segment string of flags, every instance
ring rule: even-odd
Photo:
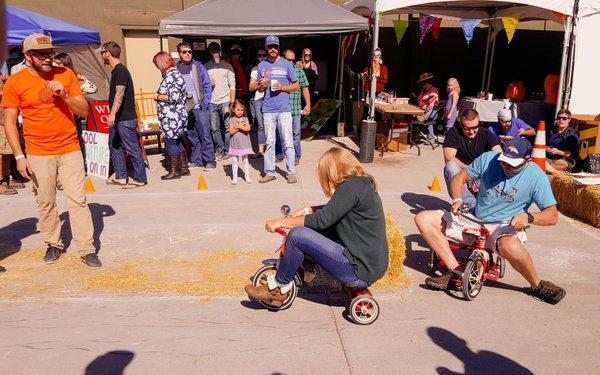
[[[420,14],[418,22],[420,32],[419,43],[421,44],[429,32],[436,41],[439,39],[441,23],[443,18],[448,18],[450,17],[441,17],[424,14]],[[486,19],[486,20],[501,19],[502,23],[507,35],[508,43],[512,41],[514,34],[519,22],[519,14],[512,15],[495,18]],[[475,28],[484,20],[482,19],[460,19],[460,25],[463,31],[465,39],[468,46],[472,39]],[[405,20],[394,20],[393,24],[398,45],[403,38],[409,25],[409,21]],[[567,16],[555,12],[558,19],[564,20]],[[450,18],[456,20],[458,18]]]

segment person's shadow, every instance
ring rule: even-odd
[[[402,201],[411,207],[410,212],[416,214],[421,211],[426,210],[432,210],[441,209],[446,210],[450,208],[450,203],[444,200],[432,195],[419,194],[407,192],[402,194],[401,197]]]
[[[511,359],[494,352],[484,350],[477,352],[473,352],[467,345],[466,341],[447,330],[437,327],[429,327],[427,330],[428,335],[436,345],[447,351],[463,362],[464,366],[464,372],[455,372],[445,367],[437,367],[436,370],[439,375],[449,375],[462,374],[466,375],[477,374],[486,374],[490,375],[497,374],[505,374],[518,375],[533,374],[533,372]]]
[[[95,359],[85,368],[85,375],[123,375],[124,370],[133,359],[135,353],[125,350],[109,351]]]
[[[0,261],[20,251],[22,244],[22,240],[34,234],[40,233],[38,232],[37,227],[38,218],[31,217],[16,221],[4,227],[0,228]]]
[[[101,242],[100,237],[104,229],[104,218],[106,217],[115,215],[116,213],[111,206],[97,203],[89,203],[88,206],[90,210],[94,228],[94,244],[97,254],[101,248]],[[63,222],[61,230],[61,238],[67,250],[72,240],[72,234],[70,224],[70,219],[67,210],[58,217]]]

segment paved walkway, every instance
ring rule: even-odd
[[[447,193],[431,193],[427,187],[435,175],[441,178],[441,150],[424,150],[423,155],[390,153],[365,167],[377,177],[385,207],[391,210],[407,238],[406,270],[413,282],[404,289],[376,294],[383,313],[373,326],[362,327],[352,324],[344,317],[345,301],[339,294],[309,294],[297,299],[291,310],[275,313],[264,311],[241,295],[211,298],[201,296],[125,296],[113,290],[99,295],[76,291],[53,296],[53,291],[28,289],[11,298],[1,282],[12,277],[10,263],[15,254],[1,261],[8,273],[0,274],[0,348],[0,374],[188,374],[221,373],[267,374],[357,374],[596,373],[599,365],[600,309],[598,288],[594,283],[599,260],[600,232],[561,215],[558,225],[551,228],[532,227],[528,232],[530,249],[541,276],[565,286],[568,295],[559,305],[551,306],[523,294],[526,283],[511,267],[502,283],[486,285],[477,300],[469,302],[423,288],[428,253],[414,225],[413,214],[422,208],[438,208],[447,206]],[[97,193],[88,196],[101,249],[100,256],[107,268],[134,260],[157,259],[184,261],[226,249],[272,252],[278,243],[277,237],[262,230],[266,218],[278,216],[281,203],[299,207],[324,201],[315,173],[318,156],[334,143],[322,140],[303,144],[303,160],[299,168],[300,184],[288,185],[282,177],[266,185],[258,185],[258,170],[252,170],[254,184],[231,186],[227,181],[228,166],[205,174],[209,191],[195,191],[199,171],[194,169],[193,176],[177,181],[159,181],[158,155],[151,156],[150,186],[132,191],[106,186],[96,179]],[[32,195],[28,192],[0,199],[0,246],[7,248],[21,247],[34,256],[42,241],[36,230],[36,210]],[[65,272],[64,279],[95,272],[73,260],[74,273]],[[35,275],[52,272],[43,262],[32,261],[29,271]],[[61,198],[60,212],[65,212],[65,202]],[[342,138],[350,147],[354,147],[348,139]]]

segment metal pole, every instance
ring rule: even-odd
[[[370,98],[369,119],[374,121],[375,115],[375,105],[376,89],[377,77],[373,73],[372,68],[370,69],[371,73]],[[378,47],[379,29],[379,22],[380,12],[376,11],[374,13],[373,42],[372,47],[372,52],[371,59],[373,59],[375,55],[375,51]]]
[[[338,60],[339,58],[338,67],[338,81],[337,94],[336,98],[339,100],[343,100],[343,92],[344,70],[344,59],[342,53],[342,38],[343,37],[339,36],[338,51]],[[342,113],[345,109],[344,100],[338,112],[338,123],[340,122]]]
[[[579,1],[577,0],[575,2],[573,18],[572,19],[572,30],[570,44],[570,48],[568,60],[568,65],[565,83],[565,90],[564,95],[562,99],[562,108],[569,108],[570,102],[574,71],[575,53],[576,48],[578,15]]]
[[[481,88],[480,91],[484,91],[487,73],[488,65],[488,61],[490,45],[491,41],[492,29],[493,22],[490,20],[489,22],[488,29],[486,46],[484,62],[484,67],[481,84]]]
[[[163,44],[163,37],[161,34],[160,39],[160,51],[164,51]]]
[[[564,34],[563,47],[559,80],[559,88],[557,97],[556,110],[563,107],[563,101],[565,88],[565,84],[567,69],[567,62],[569,54],[570,48],[570,41],[572,30],[572,18],[570,15],[566,20]]]
[[[488,70],[488,74],[485,91],[489,93],[489,89],[491,78],[493,65],[494,59],[496,42],[496,38],[493,38],[491,52],[490,62]]]

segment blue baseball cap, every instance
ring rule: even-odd
[[[530,142],[526,139],[522,137],[517,137],[513,139],[506,142],[503,146],[501,155],[498,158],[499,161],[503,161],[514,167],[517,167],[522,164],[526,161],[530,159],[532,152],[532,147]]]
[[[278,37],[274,35],[270,35],[266,37],[266,42],[264,43],[268,46],[269,45],[275,45],[280,46],[280,43]]]

